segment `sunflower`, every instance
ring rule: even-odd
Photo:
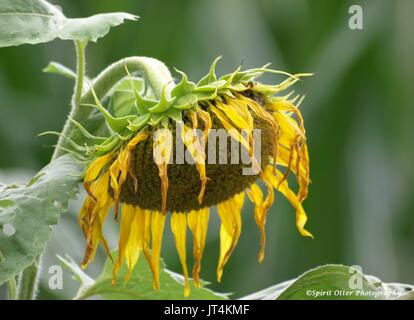
[[[86,136],[94,141],[95,145],[81,148],[86,154],[87,168],[84,175],[84,185],[87,195],[80,212],[80,222],[87,244],[82,266],[86,267],[94,257],[100,242],[110,257],[110,250],[102,230],[110,208],[114,207],[114,215],[120,224],[118,253],[113,270],[114,280],[124,260],[128,268],[127,281],[142,252],[148,262],[153,274],[153,288],[159,289],[160,256],[167,213],[170,213],[170,222],[185,281],[184,295],[189,296],[189,289],[186,247],[187,227],[192,234],[194,263],[192,274],[196,288],[200,285],[201,262],[207,236],[210,208],[216,206],[221,225],[220,230],[220,249],[217,270],[217,280],[221,280],[223,270],[236,246],[242,230],[242,209],[246,198],[254,204],[254,217],[260,232],[259,262],[263,262],[266,242],[265,226],[267,213],[274,202],[274,190],[278,191],[286,197],[296,211],[296,225],[301,235],[313,237],[305,228],[307,217],[302,205],[307,196],[309,182],[309,161],[304,124],[298,107],[302,101],[302,97],[284,92],[301,78],[310,74],[292,75],[264,67],[243,71],[239,69],[218,79],[215,74],[216,58],[208,74],[197,83],[189,81],[186,75],[178,70],[182,79],[177,83],[165,85],[158,100],[144,88],[136,85],[136,80],[125,70],[134,97],[127,102],[122,115],[111,113],[96,96],[93,106],[104,118],[109,134],[104,137],[93,137],[81,124],[75,123]],[[266,73],[283,75],[287,78],[281,83],[274,85],[263,84],[255,80]],[[295,175],[298,187],[295,193],[288,184],[289,174]],[[213,132],[226,133],[225,138],[218,144]],[[239,159],[247,154],[248,162],[228,160],[231,155]],[[185,153],[184,161],[177,161],[180,148]]]

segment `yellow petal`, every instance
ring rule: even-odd
[[[134,151],[136,145],[143,141],[145,141],[149,135],[149,134],[143,131],[139,133],[133,138],[129,141],[127,147],[129,151]]]
[[[165,223],[166,215],[161,213],[162,212],[154,211],[153,210],[151,218],[151,229],[152,255],[151,259],[152,263],[153,273],[153,285],[154,289],[159,289],[160,260],[160,256],[162,245],[163,232]]]
[[[228,98],[226,100],[229,106],[230,106],[246,121],[248,125],[248,129],[253,130],[254,126],[253,118],[251,114],[248,109],[248,106],[246,102],[238,99]]]
[[[259,91],[260,92],[268,92],[274,94],[281,92],[285,90],[300,80],[300,77],[308,76],[311,74],[297,74],[293,75],[289,75],[289,77],[285,80],[277,85],[268,85],[259,83],[255,83],[254,86],[255,90]]]
[[[206,158],[205,151],[202,147],[199,141],[196,133],[194,130],[183,124],[181,127],[181,137],[190,154],[194,161],[201,180],[201,186],[200,191],[198,197],[198,201],[201,205],[205,191],[207,180],[205,162]]]
[[[113,163],[110,168],[110,172],[111,176],[110,184],[114,194],[113,196],[114,200],[114,216],[116,220],[118,216],[119,204],[119,197],[121,190],[121,188],[126,179],[129,168],[131,158],[130,153],[127,149],[122,149],[117,158]]]
[[[198,127],[198,122],[197,113],[195,111],[191,110],[187,111],[189,112],[191,119],[193,129],[197,129]]]
[[[127,248],[126,247],[125,255],[128,267],[128,272],[125,278],[125,281],[128,281],[135,266],[138,260],[141,251],[143,251],[147,261],[152,271],[153,271],[151,258],[150,255],[149,243],[150,239],[150,223],[151,215],[150,211],[141,209],[138,207],[134,207],[134,219],[132,223],[130,236]]]
[[[121,170],[121,166],[120,164],[119,157],[114,161],[109,168],[109,172],[111,176],[110,183],[110,185],[114,193],[114,204],[115,202],[114,211],[114,215],[115,219],[118,218],[119,200],[119,194],[121,191],[118,182],[118,177]]]
[[[197,288],[200,286],[200,281],[199,274],[201,270],[201,262],[204,250],[207,233],[209,217],[209,208],[204,208],[197,211],[190,211],[187,216],[188,225],[191,232],[193,236],[193,253],[195,260],[193,271],[193,275],[194,283]]]
[[[203,135],[204,133],[204,145],[207,145],[208,137],[209,133],[212,128],[212,121],[209,113],[205,111],[200,108],[197,108],[196,111],[202,120],[204,124]]]
[[[103,227],[103,223],[108,213],[109,209],[112,204],[111,202],[108,202],[107,206],[101,208],[99,212],[99,216],[95,220],[92,229],[93,231],[88,235],[87,240],[87,246],[84,257],[82,263],[82,268],[86,268],[89,263],[94,259],[99,244],[101,242],[108,257],[112,260],[109,247],[107,242],[102,232]]]
[[[164,213],[166,212],[167,202],[167,196],[169,185],[168,172],[167,174],[168,165],[171,156],[173,143],[172,140],[173,139],[171,131],[167,129],[158,129],[156,135],[154,138],[153,156],[159,170],[159,176],[161,180],[161,190],[162,204],[162,208],[161,212]]]
[[[250,149],[250,156],[254,158],[254,142],[253,135],[254,123],[253,118],[249,110],[248,111],[248,106],[246,102],[237,99],[229,98],[225,100],[227,101],[229,107],[232,108],[236,112],[243,118],[246,123],[248,127],[246,129],[249,137]],[[257,162],[257,160],[253,158],[253,160]]]
[[[132,253],[131,248],[135,246],[135,252],[137,249],[137,241],[136,237],[132,236],[130,237],[131,234],[136,234],[137,225],[133,223],[135,219],[135,208],[131,205],[122,205],[122,214],[120,226],[120,231],[118,247],[118,257],[113,270],[113,284],[115,281],[116,275],[117,275],[122,264],[123,257],[125,256],[127,263],[129,272],[132,270],[134,263],[134,259],[136,263],[138,254]]]
[[[140,254],[142,250],[142,247],[139,242],[140,242],[141,223],[142,223],[141,219],[142,214],[135,211],[133,219],[131,223],[131,230],[129,238],[128,243],[125,250],[125,255],[126,263],[128,268],[128,272],[124,279],[125,282],[129,281],[133,270],[137,263],[139,259]]]
[[[112,160],[114,154],[110,153],[98,158],[91,163],[88,167],[86,171],[83,186],[87,193],[95,200],[96,200],[96,195],[94,195],[91,189],[90,183],[95,180],[96,180],[99,175],[104,167]]]
[[[272,205],[274,201],[274,191],[271,183],[267,181],[265,176],[262,174],[262,178],[267,188],[267,196],[263,201],[263,193],[257,185],[252,185],[251,191],[246,191],[250,199],[255,205],[254,214],[255,212],[255,221],[259,228],[260,234],[260,249],[258,257],[258,262],[263,262],[264,258],[266,237],[265,228],[266,220],[268,211]]]
[[[217,278],[220,283],[221,280],[223,269],[234,249],[238,241],[239,237],[241,233],[242,222],[241,217],[241,211],[244,201],[244,193],[242,192],[233,198],[221,203],[217,205],[219,217],[221,221],[220,236],[220,252],[218,265],[217,270]]]
[[[273,117],[276,121],[279,127],[280,131],[280,141],[283,145],[288,146],[289,146],[292,141],[295,141],[297,136],[300,135],[305,136],[305,134],[300,128],[296,122],[293,118],[281,112],[273,112]]]
[[[225,112],[228,117],[241,129],[248,135],[249,147],[249,155],[251,158],[254,167],[257,172],[262,172],[261,168],[254,156],[254,148],[255,148],[253,136],[254,123],[253,118],[251,114],[248,109],[247,103],[244,101],[232,98],[226,99],[228,105],[220,104],[218,101],[217,106],[222,108],[221,110]],[[237,114],[238,116],[234,115]]]
[[[140,246],[143,250],[146,258],[149,264],[152,266],[151,257],[150,247],[149,242],[150,244],[151,230],[151,211],[149,210],[144,210],[137,208],[136,207],[136,211],[140,213],[139,214],[138,216],[140,220],[140,237],[139,235],[140,242]]]
[[[298,120],[299,125],[300,129],[304,132],[304,121],[301,113],[297,107],[294,104],[287,101],[277,101],[279,102],[270,103],[269,105],[274,111],[285,112],[291,112],[295,114]]]
[[[112,200],[108,193],[109,176],[109,172],[108,171],[91,184],[91,190],[96,197],[97,201],[93,197],[88,197],[81,210],[80,223],[86,237],[87,246],[86,248],[82,265],[84,269],[93,258],[96,252],[99,242],[102,242],[106,252],[110,256],[108,245],[102,233],[102,227],[106,218],[109,209],[112,204]]]
[[[263,194],[260,188],[257,184],[253,184],[246,192],[250,200],[254,205],[254,215],[256,223],[259,227],[260,235],[261,239],[260,244],[260,250],[258,259],[261,263],[264,257],[265,237],[266,239],[264,227],[265,223],[265,217],[266,212],[264,209],[264,205]]]
[[[267,110],[255,101],[240,94],[237,94],[236,97],[240,100],[246,102],[249,108],[258,116],[269,123],[272,127],[272,135],[274,147],[275,147],[273,156],[274,170],[276,170],[277,159],[278,155],[278,144],[279,128],[279,124]]]
[[[171,227],[175,240],[176,247],[181,263],[183,271],[184,279],[185,283],[184,284],[184,297],[188,297],[190,293],[190,289],[188,279],[188,272],[186,260],[186,234],[187,228],[186,213],[172,213],[171,216]]]
[[[313,235],[305,229],[305,225],[307,221],[307,217],[300,200],[296,194],[290,189],[287,181],[279,182],[283,180],[283,175],[278,169],[275,176],[273,173],[272,168],[268,166],[265,171],[266,180],[270,182],[272,186],[285,196],[291,204],[296,210],[296,225],[298,229],[300,234],[303,236],[313,237]]]
[[[289,172],[291,170],[295,173],[297,181],[299,185],[298,195],[300,202],[307,198],[308,186],[310,182],[309,173],[309,157],[306,142],[306,138],[303,131],[299,128],[295,120],[286,114],[279,112],[274,112],[273,116],[278,122],[280,127],[279,152],[279,164],[287,167],[288,168],[283,178],[286,179]]]
[[[248,123],[248,120],[241,116],[235,109],[231,104],[226,105],[218,101],[216,103],[217,108],[224,112],[225,115],[240,129],[248,129],[252,130],[253,128],[252,123]]]
[[[136,146],[141,142],[146,140],[149,135],[149,134],[143,131],[139,133],[132,139],[131,139],[127,145],[127,148],[129,152],[129,160],[128,158],[129,163],[123,167],[127,167],[127,171],[132,179],[133,179],[134,187],[135,192],[137,192],[138,186],[138,180],[130,164],[133,157],[133,154],[135,151]],[[125,179],[126,177],[126,172],[125,174]]]
[[[211,111],[215,114],[222,124],[223,126],[233,139],[234,139],[246,148],[250,153],[250,147],[249,143],[242,135],[242,134],[229,123],[229,119],[226,117],[224,113],[212,105],[210,103],[209,107]]]
[[[95,180],[98,176],[103,168],[104,167],[112,160],[113,155],[110,153],[95,159],[88,167],[85,174],[85,182],[90,182]]]

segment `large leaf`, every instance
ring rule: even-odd
[[[114,13],[100,14],[85,18],[70,19],[65,17],[60,8],[49,3],[43,0],[0,0],[0,47],[12,46],[24,44],[34,44],[47,42],[57,38],[65,40],[94,41],[106,35],[109,31],[110,27],[120,25],[126,20],[137,20],[136,16],[126,13]]]
[[[111,260],[107,259],[102,272],[100,276],[95,280],[91,278],[69,257],[65,258],[59,257],[65,267],[73,273],[75,279],[79,281],[81,285],[75,299],[86,299],[92,297],[99,297],[110,300],[179,300],[183,299],[184,281],[182,276],[166,269],[163,261],[161,261],[160,268],[160,290],[154,290],[152,286],[152,273],[144,257],[140,257],[138,262],[129,281],[125,283],[124,279],[127,273],[127,268],[125,262],[122,266],[116,279],[116,284],[112,285],[112,278],[113,264]],[[196,289],[192,280],[190,280],[191,290],[191,294],[187,299],[207,300],[214,299],[228,299],[227,295],[214,292],[204,287],[207,283],[202,283],[203,287]],[[112,256],[116,259],[116,251]]]
[[[394,299],[413,299],[414,286],[410,285],[394,283],[384,283],[379,279],[373,276],[364,275],[354,268],[341,265],[326,265],[311,270],[305,273],[297,279],[285,282],[247,296],[241,299],[282,300],[310,300],[314,299],[323,300],[334,300],[338,299],[343,300],[371,300]]]
[[[66,210],[69,199],[76,195],[82,167],[69,156],[63,156],[52,162],[38,173],[28,184],[20,184],[5,186],[0,186],[0,285],[30,265],[38,255],[42,253],[51,236],[52,226],[58,222],[59,215]]]

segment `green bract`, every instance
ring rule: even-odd
[[[80,145],[66,137],[75,152],[93,156],[99,156],[117,148],[125,141],[129,140],[139,131],[148,126],[167,126],[170,120],[177,122],[182,121],[182,112],[198,107],[200,103],[211,100],[218,99],[226,95],[232,97],[234,93],[252,90],[267,97],[271,97],[284,90],[302,77],[312,74],[300,74],[292,75],[281,71],[269,69],[267,64],[261,68],[256,68],[242,71],[240,67],[233,72],[222,76],[218,78],[215,71],[217,63],[220,59],[219,57],[214,60],[208,73],[197,83],[190,81],[183,71],[175,70],[181,77],[178,83],[170,82],[165,82],[157,97],[151,86],[146,87],[145,82],[140,78],[133,77],[125,64],[125,74],[127,78],[120,82],[111,92],[109,107],[103,106],[92,85],[90,87],[94,103],[84,103],[83,107],[96,108],[95,117],[103,117],[108,129],[107,133],[103,136],[98,137],[93,135],[83,126],[76,121],[75,124],[84,137],[82,141],[84,145]],[[288,79],[277,85],[267,85],[254,81],[265,73],[286,75]]]

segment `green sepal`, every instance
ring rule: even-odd
[[[177,109],[173,108],[171,108],[166,112],[166,116],[176,122],[182,121],[182,110]]]
[[[119,117],[138,113],[139,112],[138,108],[136,104],[136,95],[141,93],[144,89],[144,80],[140,78],[134,78],[130,77],[130,79],[126,79],[122,81],[113,89],[112,98],[112,109],[114,116]]]
[[[199,100],[199,98],[197,94],[191,93],[177,99],[175,105],[174,103],[174,108],[177,109],[189,109],[193,107]]]
[[[39,136],[48,135],[55,135],[61,137],[63,137],[67,142],[68,140],[69,145],[75,149],[77,151],[81,153],[90,153],[93,147],[87,146],[85,143],[85,147],[83,147],[74,142],[73,140],[59,132],[51,131],[47,131],[39,134],[37,135]]]
[[[162,127],[165,129],[168,129],[169,127],[169,119],[167,117],[163,117],[160,122]]]
[[[232,85],[235,81],[236,76],[238,75],[241,69],[241,66],[239,66],[235,71],[229,74],[223,76],[219,79],[222,81],[224,80],[226,82],[224,86],[223,84],[223,87],[228,87]]]
[[[224,89],[226,90],[222,90],[221,93],[223,95],[225,95],[231,98],[236,99],[235,95],[234,95],[232,90],[228,89]],[[246,87],[243,88],[247,89]],[[240,91],[242,91],[241,89]]]
[[[185,110],[191,109],[197,106],[198,102],[216,99],[219,91],[218,88],[215,88],[214,91],[209,90],[193,93],[177,100],[176,104],[172,107],[174,108],[172,109]],[[225,93],[229,90],[220,90],[221,93]]]
[[[113,129],[113,131],[121,134],[127,126],[129,122],[134,120],[134,119],[138,117],[135,115],[131,115],[123,117],[117,118],[110,114],[108,110],[104,108],[97,97],[95,92],[92,87],[92,93],[95,101],[95,105],[91,105],[85,104],[82,105],[91,106],[97,108],[103,115],[107,124],[112,131]]]
[[[226,80],[217,80],[219,81],[215,81],[203,86],[198,87],[193,91],[196,92],[210,92],[224,88],[226,86],[227,82]]]
[[[117,133],[114,134],[119,138],[120,141],[124,142],[130,140],[133,135],[133,134],[129,129],[125,129],[124,134],[124,135]]]
[[[276,85],[267,85],[259,83],[255,84],[254,87],[254,91],[255,91],[267,96],[272,96],[279,93],[283,91],[289,86],[293,84],[299,80],[296,80],[294,79],[290,82],[289,80],[289,84],[285,86],[285,85],[280,84]]]
[[[100,137],[93,135],[88,131],[87,131],[85,127],[71,117],[69,117],[69,119],[80,131],[85,137],[93,143],[96,144],[102,143],[106,138],[107,137]]]
[[[236,83],[247,82],[252,81],[258,78],[264,74],[265,73],[272,70],[267,68],[271,64],[269,63],[262,66],[264,67],[250,69],[243,71],[239,71],[235,76],[233,80]],[[288,75],[290,74],[284,74],[286,73],[282,72],[283,74]]]
[[[146,125],[151,117],[151,114],[149,113],[146,114],[138,117],[135,120],[130,122],[127,128],[131,131],[134,132],[138,131]]]
[[[131,115],[119,118],[117,118],[111,115],[102,105],[86,104],[80,104],[83,106],[95,107],[102,113],[109,128],[114,132],[120,134],[123,132],[130,122],[137,118],[137,116],[135,115]]]
[[[142,94],[141,95],[142,90],[143,92],[144,86],[139,90],[134,84],[134,79],[130,73],[126,65],[125,64],[125,69],[128,76],[129,77],[130,85],[132,89],[135,99],[135,103],[134,105],[137,109],[138,113],[142,115],[148,113],[150,108],[155,107],[153,106],[157,105],[157,101],[150,99],[144,98]]]
[[[136,101],[136,105],[138,109],[139,114],[143,115],[150,112],[149,111],[149,110],[157,105],[158,101],[146,98],[145,98],[138,94],[138,95],[135,96]]]
[[[117,91],[113,93],[108,110],[116,117],[122,117],[137,113],[139,112],[137,107],[135,103],[135,97],[132,93],[130,94],[126,92]]]
[[[149,109],[150,112],[153,113],[162,113],[169,109],[174,103],[176,99],[176,97],[170,98],[167,96],[169,95],[168,91],[169,85],[167,84],[163,87],[160,99],[157,105]]]
[[[242,92],[247,90],[251,87],[244,83],[234,83],[227,88],[223,90],[223,92],[225,91]]]
[[[154,126],[160,123],[163,118],[165,118],[165,113],[152,113],[148,123],[152,126]]]
[[[172,89],[171,94],[172,97],[181,97],[191,93],[195,89],[197,88],[196,84],[192,82],[188,81],[188,79],[187,75],[183,72],[177,69],[175,69],[177,73],[179,73],[182,77],[180,82]]]
[[[111,151],[117,147],[120,142],[121,142],[119,137],[115,136],[112,136],[108,138],[101,144],[95,146],[97,153],[97,155],[100,155],[108,153],[110,151]]]
[[[83,154],[65,147],[57,146],[55,147],[71,155],[75,161],[83,165],[86,163],[84,162],[88,162],[88,156],[92,155],[89,153],[85,153],[84,152],[85,156]]]
[[[208,74],[204,77],[197,83],[197,87],[205,86],[206,85],[216,81],[217,80],[216,76],[215,71],[216,66],[219,60],[221,60],[222,56],[218,56],[213,62],[211,66]]]

